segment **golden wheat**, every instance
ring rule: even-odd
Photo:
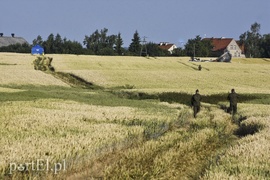
[[[133,118],[135,114],[135,110],[127,107],[122,107],[118,108],[87,105],[67,101],[60,102],[50,98],[49,100],[42,100],[34,102],[7,102],[1,104],[0,117],[1,123],[0,128],[2,137],[0,141],[1,150],[0,157],[0,168],[5,169],[10,162],[29,162],[30,160],[50,158],[54,161],[65,159],[73,159],[74,155],[81,156],[87,155],[92,158],[106,152],[107,153],[114,149],[126,145],[122,144],[131,137],[141,137],[143,133],[143,128],[136,126],[127,127],[120,125],[103,122],[104,121],[127,119]],[[101,123],[94,123],[99,120]]]
[[[152,105],[161,109],[147,108],[138,108],[123,106],[114,107],[99,105],[91,105],[68,100],[62,100],[49,98],[30,101],[2,101],[0,107],[0,132],[1,136],[0,143],[0,171],[2,176],[11,162],[22,163],[37,159],[50,159],[55,162],[66,158],[70,164],[82,163],[77,159],[95,159],[109,152],[129,146],[132,141],[143,142],[144,127],[138,125],[128,126],[122,125],[135,121],[149,123],[153,122],[169,124],[174,121],[182,110],[191,114],[191,110],[186,105],[162,103],[155,101],[148,101],[148,106]],[[158,92],[184,92],[190,94],[199,88],[202,94],[208,95],[227,92],[234,87],[238,93],[270,93],[269,62],[258,59],[233,59],[232,63],[201,63],[203,71],[196,71],[198,63],[188,62],[188,58],[177,57],[163,58],[120,57],[80,56],[72,55],[51,55],[54,59],[52,63],[56,70],[75,74],[91,82],[108,88],[113,87],[134,87],[129,91]],[[215,141],[218,133],[231,134],[237,127],[230,123],[231,116],[207,104],[203,104],[204,108],[198,115],[198,119],[191,119],[185,120],[188,125],[201,128],[193,134],[186,132],[184,128],[169,132],[159,138],[150,140],[144,143],[138,148],[127,150],[122,158],[107,168],[107,172],[113,172],[121,177],[130,178],[130,174],[143,174],[143,177],[156,178],[190,178],[190,171],[198,175],[203,168],[202,159],[206,159],[209,154],[199,148],[207,148],[207,141]],[[256,134],[247,136],[240,139],[237,144],[229,148],[215,165],[213,163],[202,179],[263,179],[270,168],[269,135],[270,128],[269,111],[269,105],[240,104],[239,106],[239,114],[248,117],[241,125],[262,125],[263,129]],[[13,87],[19,85],[69,86],[48,74],[34,70],[32,63],[35,57],[25,54],[0,53],[0,93],[9,94],[25,91]],[[145,166],[136,164],[136,162],[147,162],[152,162],[150,169],[145,169]],[[177,158],[183,158],[183,163],[178,163]],[[197,149],[206,154],[201,155],[197,154]],[[99,92],[82,92],[94,95]],[[129,164],[129,159],[134,160]]]
[[[227,150],[225,154],[221,157],[220,161],[207,172],[203,179],[265,179],[269,178],[270,160],[270,142],[269,144],[270,136],[270,115],[269,105],[261,105],[241,104],[241,113],[248,115],[248,119],[242,122],[241,121],[241,125],[254,127],[259,126],[264,128],[254,135],[249,135],[245,137],[238,141],[237,145],[233,146]]]

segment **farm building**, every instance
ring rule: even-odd
[[[223,38],[205,38],[202,40],[207,40],[211,41],[211,42],[213,46],[212,52],[212,56],[219,56],[223,54],[225,52],[229,52],[232,56],[233,57],[245,57],[241,49],[237,43],[233,38],[225,38],[221,37]]]
[[[159,46],[160,48],[168,51],[172,54],[173,50],[177,48],[178,47],[174,44],[169,43],[165,42],[161,42],[160,44],[159,42]]]
[[[0,47],[1,47],[17,44],[26,44],[24,43],[28,44],[28,43],[24,38],[20,37],[15,37],[15,34],[13,33],[12,32],[11,37],[6,36],[2,36],[5,34],[1,33],[0,34]]]

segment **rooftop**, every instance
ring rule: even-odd
[[[162,42],[163,43],[159,43],[159,46],[161,49],[168,50],[173,46],[174,46],[174,44]]]
[[[7,46],[15,44],[24,44],[24,43],[28,44],[28,43],[24,38],[20,37],[15,37],[15,36],[13,33],[12,36],[8,37],[9,36],[3,36],[2,32],[1,34],[0,39],[0,47]]]
[[[233,39],[234,38],[205,38],[202,40],[208,40],[212,42],[213,47],[213,51],[218,51],[226,49],[229,44],[230,44]]]

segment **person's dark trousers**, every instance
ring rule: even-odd
[[[200,106],[193,106],[194,116],[195,119],[197,114],[200,110]]]
[[[230,104],[230,107],[229,112],[235,114],[237,113],[237,104]]]

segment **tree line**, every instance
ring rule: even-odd
[[[31,52],[31,47],[38,44],[42,46],[47,54],[67,54],[100,55],[109,55],[111,56],[116,55],[121,56],[125,55],[130,56],[169,56],[188,56],[207,57],[211,56],[211,51],[213,47],[210,41],[202,41],[203,37],[197,36],[193,39],[189,39],[183,48],[177,48],[171,53],[166,50],[159,48],[159,45],[153,42],[144,43],[141,38],[137,30],[135,32],[128,48],[123,48],[123,40],[120,32],[116,35],[109,35],[107,27],[102,29],[94,31],[93,33],[84,37],[83,44],[76,41],[71,41],[66,38],[62,38],[60,34],[50,34],[45,41],[39,34],[33,41],[32,45],[26,44],[17,44],[4,47],[0,47],[0,52],[8,52],[27,53]],[[260,25],[256,22],[251,25],[250,30],[245,32],[239,36],[240,42],[245,48],[246,57],[261,58],[270,58],[270,34],[260,35]]]

